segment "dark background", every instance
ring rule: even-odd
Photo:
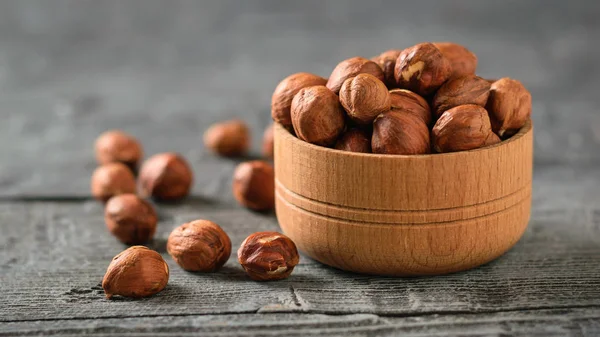
[[[388,49],[407,47],[418,42],[449,40],[464,44],[479,56],[479,75],[491,78],[507,76],[521,80],[532,93],[537,170],[542,165],[590,166],[600,162],[600,97],[600,46],[600,3],[595,1],[261,1],[53,0],[0,0],[0,196],[88,195],[89,175],[95,166],[92,149],[95,137],[108,128],[121,128],[140,138],[148,154],[164,151],[180,151],[193,163],[198,176],[195,193],[216,196],[221,194],[214,182],[229,177],[234,163],[222,165],[203,150],[201,134],[211,123],[234,117],[241,117],[250,123],[254,132],[254,147],[257,151],[263,127],[269,122],[270,96],[277,83],[288,74],[300,71],[313,72],[326,77],[340,60],[358,55],[370,57]]]

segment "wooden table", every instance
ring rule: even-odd
[[[0,294],[0,336],[25,335],[165,336],[186,335],[249,336],[429,336],[436,335],[489,336],[535,335],[542,336],[600,336],[600,139],[598,46],[600,5],[596,2],[543,1],[511,4],[471,1],[433,3],[309,2],[296,3],[219,1],[215,3],[166,1],[13,1],[0,1]],[[423,40],[454,40],[468,45],[480,56],[480,74],[486,77],[511,76],[522,80],[533,94],[536,135],[533,212],[528,231],[514,249],[496,261],[474,270],[440,277],[388,278],[352,274],[330,268],[304,257],[288,281],[256,283],[247,278],[233,256],[222,271],[211,274],[193,274],[182,271],[165,252],[165,240],[174,226],[201,217],[219,223],[230,235],[235,248],[252,231],[279,229],[274,216],[250,212],[236,205],[230,191],[232,172],[239,161],[216,158],[203,149],[200,135],[211,123],[239,116],[247,121],[254,131],[253,148],[257,154],[262,130],[269,121],[270,93],[281,78],[295,71],[310,71],[326,76],[338,61],[353,55],[369,56],[386,49],[410,45]],[[158,204],[160,219],[156,237],[149,246],[164,254],[172,272],[168,287],[156,296],[141,300],[105,299],[100,283],[110,259],[125,247],[108,234],[103,221],[102,206],[89,197],[89,178],[95,166],[92,147],[99,132],[118,127],[140,138],[147,154],[169,151],[181,152],[195,168],[193,196],[178,204]]]

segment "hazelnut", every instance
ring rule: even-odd
[[[406,49],[401,52],[396,62],[395,71],[395,78],[399,88],[408,89],[422,96],[426,96],[434,92],[450,77],[452,70],[450,63],[434,45],[430,43],[422,43]]]
[[[250,133],[246,124],[240,120],[233,120],[212,125],[204,134],[204,143],[206,147],[216,154],[228,157],[240,156],[245,155],[248,150],[250,143]]]
[[[104,215],[107,228],[112,234],[122,242],[129,245],[142,244],[151,240],[155,234],[157,222],[157,215],[152,205],[146,201],[133,194],[120,194],[109,199],[105,207]]]
[[[102,284],[106,297],[110,299],[114,295],[137,298],[151,296],[163,290],[167,284],[169,277],[169,267],[160,254],[143,246],[134,246],[127,249],[114,257],[109,266],[103,279]]]
[[[258,160],[256,161],[245,162],[238,165],[234,173],[232,186],[234,198],[242,205],[256,211],[267,211],[274,208],[275,198],[275,193],[274,170],[272,166],[266,162]]]
[[[93,197],[103,202],[105,202],[113,196],[126,193],[136,193],[136,185],[135,178],[132,172],[128,167],[121,163],[109,163],[98,167],[93,173],[91,180],[91,192]]]
[[[340,90],[342,85],[346,79],[350,78],[362,73],[370,74],[378,78],[379,80],[384,81],[384,74],[382,69],[377,63],[361,57],[355,57],[348,59],[341,62],[335,67],[328,80],[326,86],[337,95]]]
[[[371,60],[375,62],[382,68],[384,75],[384,81],[388,88],[392,88],[396,87],[396,82],[394,72],[395,65],[401,50],[389,50],[377,56],[371,59]]]
[[[140,186],[143,195],[152,197],[163,200],[174,200],[182,198],[188,195],[193,181],[193,173],[187,162],[179,155],[175,153],[161,153],[153,156],[146,160],[141,167],[139,176]]]
[[[468,76],[459,77],[451,79],[440,87],[433,99],[433,108],[437,118],[446,111],[456,106],[468,104],[475,104],[483,107],[487,102],[490,90],[490,84],[482,78],[474,75],[466,75]]]
[[[299,262],[299,257],[297,249],[293,241],[285,235],[275,232],[256,232],[247,237],[241,245],[238,251],[238,260],[246,272],[253,280],[260,281],[280,280],[288,277]]]
[[[291,113],[294,130],[298,138],[310,143],[326,146],[332,145],[344,129],[345,125],[345,115],[340,105],[338,96],[323,86],[312,86],[314,87],[303,88],[297,93],[292,102]]]
[[[294,97],[302,88],[319,85],[325,85],[328,80],[321,77],[310,73],[301,72],[301,73],[292,74],[281,81],[277,86],[272,96],[271,105],[271,115],[273,120],[279,123],[288,129],[292,129],[291,110],[291,104]]]
[[[491,85],[489,98],[486,107],[490,116],[493,129],[500,137],[506,137],[515,134],[526,122],[530,118],[532,107],[532,103],[531,94],[519,81],[508,78],[502,78]]]
[[[460,77],[475,74],[478,61],[476,55],[463,46],[452,42],[434,42],[433,45],[439,49],[446,59],[451,63],[452,73],[451,77]]]
[[[216,270],[223,266],[229,258],[231,253],[231,243],[230,239],[220,226],[213,222],[206,220],[196,220],[180,226],[173,230],[169,236],[167,243],[167,251],[179,266],[188,271],[211,272]]]
[[[386,154],[397,154],[406,155],[425,154],[430,152],[430,141],[429,130],[426,124],[417,116],[410,114],[397,111],[389,111],[377,117],[373,124],[372,149],[373,153]]]
[[[140,160],[143,156],[142,148],[138,141],[133,137],[119,130],[112,130],[105,132],[98,137],[95,143],[95,149],[97,162],[101,165],[114,162],[119,162],[129,167],[134,172],[136,171]]]
[[[390,99],[388,90],[384,83],[377,78],[369,74],[360,74],[354,77],[348,78],[343,84],[339,93],[339,98],[342,105],[345,109],[351,119],[360,124],[370,124],[380,114],[390,109]]]
[[[347,131],[342,135],[335,145],[335,149],[351,152],[366,153],[371,153],[371,140],[368,136],[365,131],[355,128]]]
[[[404,89],[394,89],[389,92],[391,101],[391,110],[394,111],[409,113],[418,117],[427,125],[429,126],[432,120],[431,111],[428,102],[421,96],[411,91]]]
[[[272,124],[265,129],[263,136],[263,138],[262,153],[264,157],[269,159],[273,159],[274,155],[274,125]]]
[[[499,143],[501,139],[492,131],[490,121],[487,111],[481,106],[472,104],[456,106],[444,112],[438,120],[432,130],[432,141],[435,151],[440,152],[446,152],[465,151]]]

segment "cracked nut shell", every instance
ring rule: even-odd
[[[104,215],[106,226],[111,233],[122,242],[129,245],[143,244],[151,240],[155,234],[157,222],[157,215],[152,205],[146,201],[133,194],[120,194],[109,199],[105,207]]]
[[[426,96],[433,93],[450,77],[452,70],[450,63],[434,45],[430,43],[422,43],[406,49],[401,52],[396,62],[395,71],[395,78],[399,88],[410,90],[422,96]]]
[[[169,267],[160,254],[143,246],[134,246],[127,249],[114,257],[109,266],[103,279],[102,284],[105,294],[108,299],[115,295],[136,298],[151,296],[163,290],[168,283],[169,275]]]
[[[297,93],[292,102],[291,113],[294,130],[298,138],[307,142],[324,146],[329,146],[333,144],[344,129],[345,125],[345,115],[339,102],[338,96],[323,86],[312,86],[314,87],[303,88]]]
[[[292,240],[285,235],[275,232],[258,232],[252,234],[245,239],[238,251],[238,260],[251,279],[258,281],[264,281],[279,280],[287,278],[292,272],[294,268],[299,262],[299,255],[296,246]]]
[[[232,120],[212,125],[206,132],[205,131],[203,138],[205,146],[214,153],[222,156],[229,157],[241,156],[247,153],[250,143],[250,132],[245,122],[238,120]]]
[[[352,78],[347,79],[343,84],[339,93],[339,98],[342,105],[351,119],[357,123],[365,125],[371,123],[380,114],[390,109],[390,96],[387,88],[384,83],[377,78],[369,74],[360,74]]]
[[[499,137],[492,131],[489,117],[487,112],[482,106],[470,104],[455,107],[443,113],[436,123],[432,130],[432,143],[435,151],[441,153],[471,150],[498,143],[500,142]]]
[[[101,165],[109,163],[118,162],[123,164],[130,168],[134,172],[136,172],[140,161],[143,156],[142,148],[139,142],[133,137],[119,130],[111,130],[103,133],[98,137],[95,143],[95,151],[97,162]]]
[[[336,94],[338,94],[344,82],[349,78],[357,76],[358,74],[365,73],[373,75],[381,81],[385,81],[383,71],[377,63],[362,57],[354,57],[349,59],[348,59],[341,62],[335,67],[327,82],[326,87]]]
[[[427,101],[419,95],[411,91],[404,89],[394,89],[390,91],[391,110],[394,111],[409,113],[418,117],[428,126],[431,124],[432,120],[431,110]]]
[[[501,137],[507,137],[512,135],[522,128],[531,115],[532,105],[531,93],[518,81],[510,78],[502,78],[491,85],[489,98],[486,107],[490,116],[493,130]]]
[[[485,107],[490,91],[491,86],[488,81],[478,76],[472,75],[465,76],[451,79],[441,86],[434,97],[433,102],[433,108],[437,118],[446,111],[460,105],[473,104]]]
[[[144,162],[140,170],[139,178],[141,191],[144,196],[149,196],[161,200],[175,200],[180,199],[188,195],[193,181],[193,172],[184,158],[175,153],[163,153],[152,156]]]
[[[434,42],[433,45],[439,49],[446,59],[451,63],[452,73],[451,77],[460,77],[475,74],[478,62],[477,56],[462,45],[450,42]]]
[[[388,50],[377,56],[372,58],[371,60],[378,64],[382,68],[384,75],[384,81],[388,88],[392,88],[396,87],[396,82],[394,72],[395,65],[401,50]]]
[[[179,266],[188,271],[199,272],[211,272],[220,268],[226,263],[230,256],[231,252],[231,243],[230,239],[220,226],[211,221],[205,220],[195,220],[175,228],[168,237],[167,246],[167,251]]]
[[[372,149],[373,153],[386,154],[412,155],[419,154],[425,154],[430,152],[430,139],[429,130],[426,124],[417,116],[396,111],[389,111],[377,117],[373,124]]]
[[[371,153],[371,140],[365,131],[357,128],[348,130],[344,133],[336,143],[334,148],[339,150],[351,152],[364,153]]]
[[[292,74],[281,81],[276,87],[271,100],[271,115],[273,120],[279,123],[288,129],[292,129],[291,108],[291,104],[294,97],[302,88],[319,85],[324,85],[327,83],[327,79],[321,77],[310,73],[301,72],[301,73]]]
[[[105,202],[112,197],[116,195],[128,193],[136,193],[136,185],[135,178],[132,172],[128,167],[121,163],[109,163],[96,168],[91,179],[91,192],[93,197],[103,202]]]
[[[266,162],[258,160],[241,163],[238,165],[234,173],[232,186],[234,198],[243,206],[256,211],[267,211],[274,208],[275,198],[274,170],[272,166]]]

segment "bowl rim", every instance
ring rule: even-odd
[[[379,158],[402,158],[406,159],[415,158],[429,158],[434,157],[438,158],[443,157],[459,156],[466,153],[471,153],[481,151],[486,151],[497,148],[497,147],[506,146],[513,142],[515,142],[527,135],[533,128],[533,124],[531,119],[528,119],[523,127],[514,135],[509,138],[491,146],[484,147],[470,150],[444,153],[435,153],[411,155],[389,154],[362,153],[339,150],[309,143],[302,140],[291,134],[288,129],[287,129],[275,121],[276,128],[281,130],[284,137],[291,140],[293,143],[320,151],[327,152],[338,155],[344,155],[354,157]]]

